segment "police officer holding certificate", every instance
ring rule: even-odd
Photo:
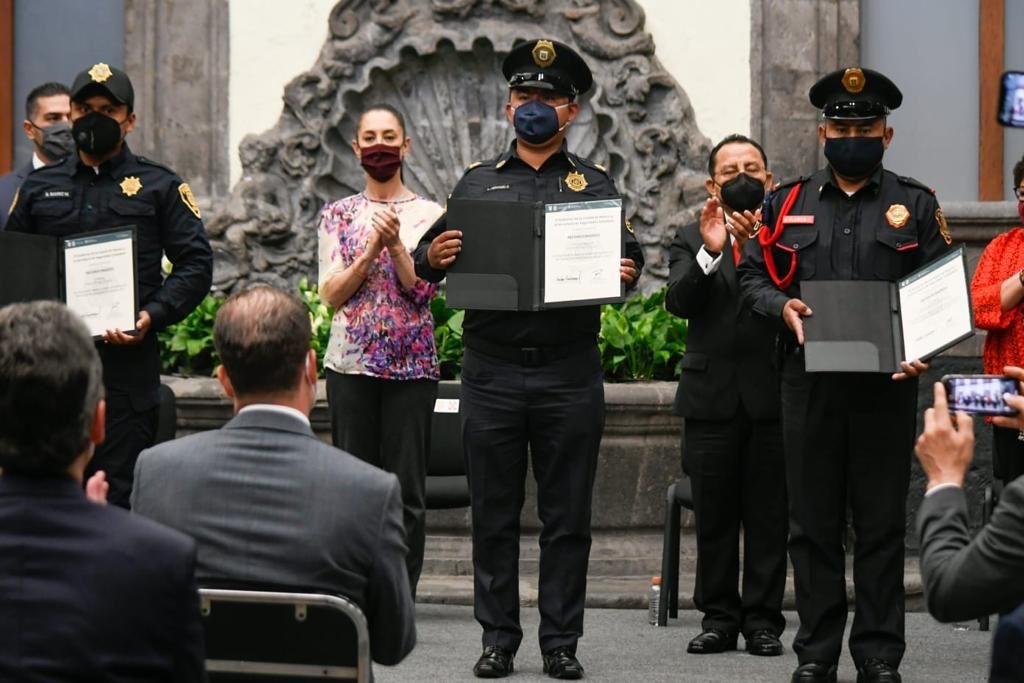
[[[62,161],[30,172],[14,201],[6,229],[61,237],[128,226],[136,230],[136,283],[139,305],[134,330],[106,330],[99,347],[103,367],[107,409],[106,436],[89,465],[86,478],[99,469],[105,471],[110,485],[108,501],[128,508],[136,458],[141,450],[151,445],[155,434],[160,370],[158,331],[184,318],[207,294],[212,280],[212,251],[190,186],[164,165],[131,153],[124,139],[135,128],[134,91],[127,73],[101,62],[77,75],[71,90],[71,123],[77,151]],[[160,261],[163,254],[173,263],[173,271],[164,279]]]
[[[894,134],[886,116],[901,104],[903,94],[889,78],[870,69],[846,68],[824,76],[810,89],[810,102],[824,114],[817,133],[829,165],[808,177],[781,185],[768,201],[759,238],[748,242],[740,269],[742,291],[754,308],[786,329],[781,375],[782,422],[790,516],[790,556],[794,569],[800,626],[793,645],[800,664],[791,678],[795,682],[835,681],[847,614],[844,539],[848,503],[855,536],[854,558],[855,612],[849,644],[860,683],[900,682],[898,668],[905,649],[903,588],[905,513],[915,426],[917,386],[916,376],[928,366],[917,360],[902,362],[902,371],[892,376],[866,373],[806,373],[803,354],[803,319],[814,314],[800,299],[801,283],[808,280],[896,280],[947,252],[952,239],[937,200],[928,186],[883,169],[881,159]]]
[[[479,678],[498,678],[510,674],[521,639],[518,583],[519,527],[529,452],[538,490],[538,511],[543,527],[540,537],[539,636],[544,671],[553,678],[581,679],[584,670],[576,656],[577,641],[582,634],[587,571],[591,539],[590,526],[592,490],[604,420],[603,380],[596,340],[599,328],[599,306],[586,305],[535,312],[469,310],[465,316],[461,414],[472,502],[475,615],[483,630],[483,652],[472,671]],[[513,47],[502,68],[510,90],[505,112],[517,136],[506,151],[495,159],[470,166],[455,188],[451,198],[563,202],[618,195],[606,169],[567,151],[564,135],[581,108],[576,99],[592,86],[592,74],[583,59],[567,45],[551,40],[534,40]],[[461,231],[449,228],[444,215],[422,238],[414,254],[419,277],[439,282],[461,250]],[[643,263],[642,251],[625,223],[626,258],[620,260],[621,281],[635,284]]]

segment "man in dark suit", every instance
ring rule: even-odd
[[[703,208],[699,223],[681,227],[670,249],[670,278],[664,306],[671,312],[689,320],[687,345],[674,408],[684,419],[684,467],[692,481],[698,555],[694,602],[703,613],[702,632],[687,645],[689,653],[708,654],[735,649],[738,633],[743,632],[747,652],[765,657],[783,654],[779,637],[785,625],[781,610],[787,567],[786,556],[787,519],[777,373],[774,364],[775,332],[765,318],[755,315],[739,294],[736,267],[744,243],[757,232],[765,188],[772,182],[764,151],[758,143],[741,135],[730,135],[715,146],[710,154],[706,187],[710,197]],[[740,527],[744,542],[743,592],[738,592]]]
[[[929,612],[940,621],[959,621],[1013,609],[1024,602],[1024,478],[1018,478],[1005,487],[989,523],[972,538],[969,532],[966,498],[962,486],[973,455],[974,439],[971,416],[961,412],[950,416],[944,385],[936,383],[934,405],[925,412],[925,427],[916,444],[916,452],[927,478],[926,493],[918,513],[918,530],[921,543],[920,565]],[[1017,417],[995,417],[996,426],[1024,429],[1024,398],[1018,396],[1005,399],[1020,412]],[[1006,367],[1005,374],[1024,381],[1024,368]]]
[[[0,524],[0,680],[23,683],[81,680],[121,683],[186,683],[205,680],[202,632],[195,575],[195,543],[188,537],[117,508],[91,502],[82,491],[83,473],[97,443],[103,440],[105,411],[100,360],[85,325],[58,302],[37,302],[0,308]],[[101,474],[89,481],[90,496],[105,494]]]
[[[307,419],[316,399],[317,359],[310,346],[311,326],[306,308],[294,297],[269,287],[259,287],[231,297],[218,312],[213,337],[222,364],[217,375],[237,414],[224,428],[166,442],[142,453],[137,464],[131,505],[135,511],[193,536],[198,544],[198,575],[201,583],[256,585],[339,594],[354,600],[367,615],[373,660],[383,664],[398,664],[415,645],[414,611],[405,563],[402,502],[397,478],[317,439]]]
[[[35,87],[26,98],[26,117],[22,124],[24,133],[33,146],[33,156],[31,161],[5,175],[0,176],[0,230],[4,227],[9,209],[20,186],[31,171],[59,160],[75,152],[75,146],[69,122],[70,108],[69,89],[61,83],[51,82]]]

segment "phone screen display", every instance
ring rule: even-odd
[[[1003,399],[1004,393],[1018,394],[1018,384],[1014,379],[1002,376],[986,375],[964,375],[962,376],[949,376],[943,379],[947,392],[947,399],[950,410],[989,415],[1015,415],[1016,411],[1007,405]]]
[[[1016,71],[1007,71],[1000,77],[1000,92],[997,113],[998,122],[1002,125],[1016,127],[1024,127],[1024,72]]]

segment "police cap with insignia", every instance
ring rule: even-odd
[[[509,88],[536,88],[550,90],[573,97],[584,94],[591,88],[593,81],[591,70],[577,52],[561,42],[545,39],[517,43],[509,52],[502,64],[502,71],[508,82]]]
[[[129,111],[133,111],[134,99],[134,90],[131,82],[126,73],[116,68],[101,62],[79,73],[74,80],[71,89],[71,101],[82,101],[96,94],[105,94],[110,96],[118,103],[127,105]]]
[[[809,92],[809,97],[811,104],[822,111],[824,118],[854,120],[873,119],[887,116],[891,110],[898,108],[902,102],[902,94],[898,87],[886,76],[874,70],[855,67],[851,67],[832,72],[823,77],[812,86]]]

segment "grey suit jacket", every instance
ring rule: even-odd
[[[142,452],[136,466],[132,502],[133,511],[195,537],[198,553],[197,574],[200,584],[236,582],[340,594],[358,603],[368,619],[373,660],[382,664],[396,664],[415,646],[414,608],[408,582],[400,489],[397,478],[319,440],[307,424],[292,416],[274,411],[256,409],[239,414],[221,429],[169,441]]]
[[[924,498],[918,514],[918,530],[921,541],[921,572],[929,611],[938,621],[948,622],[964,620],[1013,609],[1024,601],[1024,476],[1005,488],[989,523],[972,538],[969,534],[966,501],[963,490],[957,487],[943,488]]]

